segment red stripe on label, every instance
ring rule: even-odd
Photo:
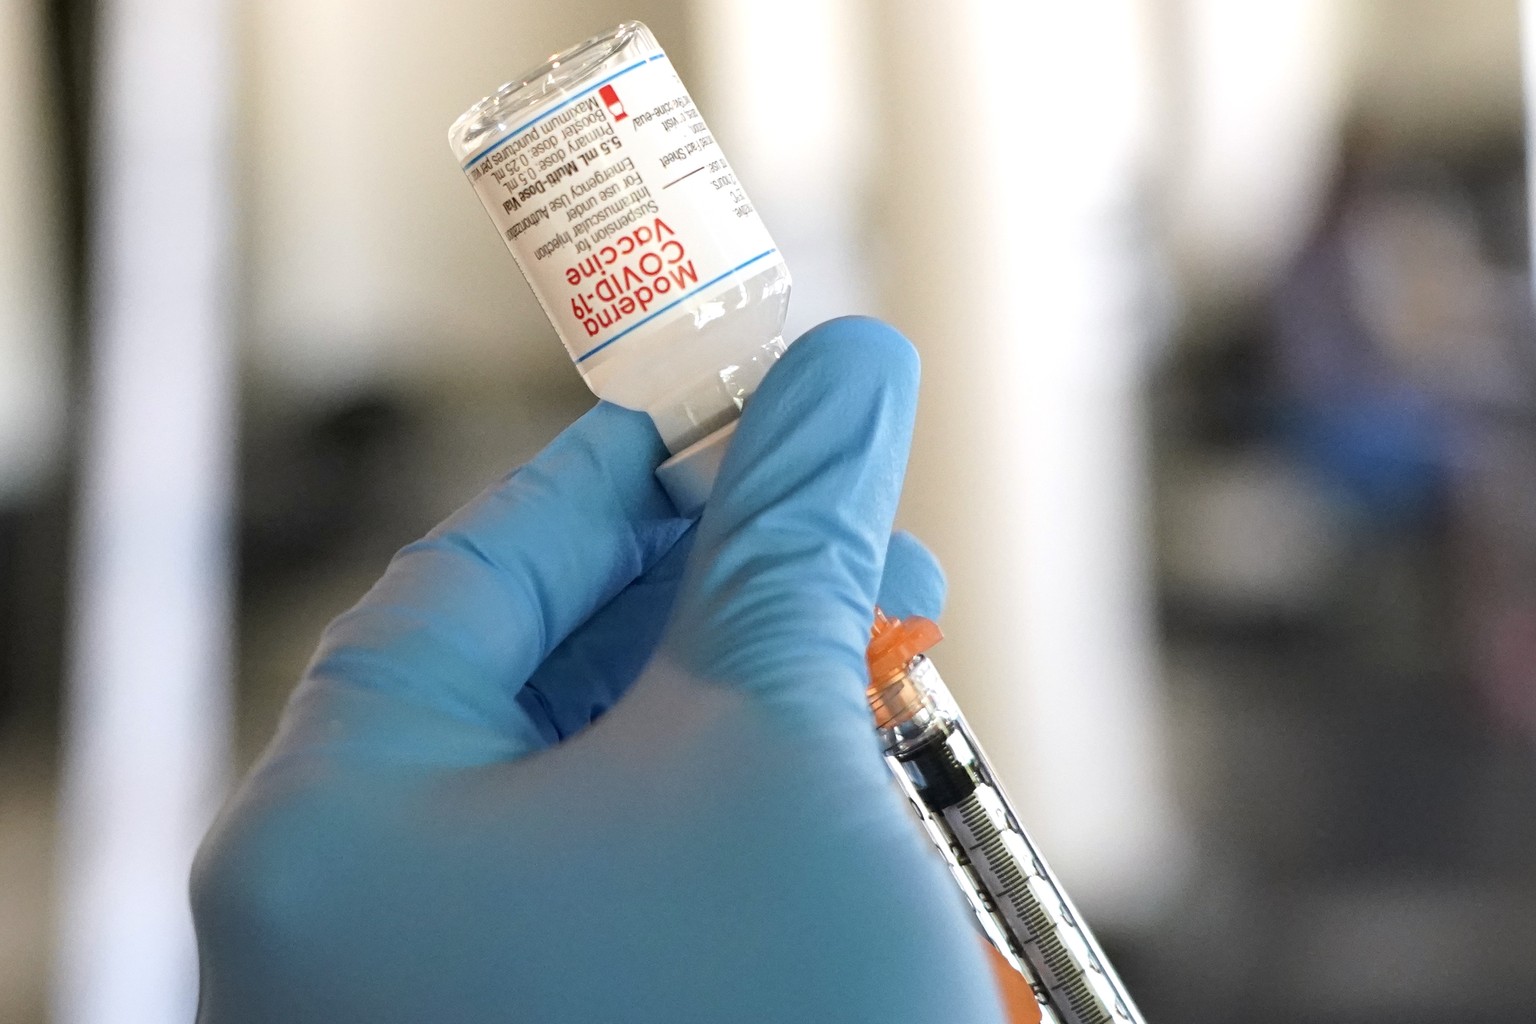
[[[598,94],[616,122],[625,119],[627,115],[614,87],[610,84],[601,86]]]

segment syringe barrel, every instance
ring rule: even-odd
[[[907,703],[899,721],[886,721],[879,730],[887,762],[929,835],[945,859],[987,937],[1032,986],[1041,1005],[1043,1020],[1063,1024],[1143,1024],[1143,1019],[1088,928],[1019,821],[979,745],[930,659],[918,654],[894,683]],[[891,683],[882,692],[893,693]]]

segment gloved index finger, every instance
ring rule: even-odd
[[[789,348],[748,404],[702,519],[688,575],[680,593],[667,649],[692,672],[770,697],[797,695],[840,704],[863,728],[864,657],[889,534],[904,475],[916,402],[918,366],[915,350],[896,331],[872,319],[846,318],[817,327]]]
[[[396,556],[381,579],[356,607],[336,620],[327,631],[309,674],[313,681],[379,690],[489,726],[523,729],[516,693],[553,648],[670,548],[687,527],[652,475],[667,452],[645,415],[602,403],[578,420],[531,461]]]

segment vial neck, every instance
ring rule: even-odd
[[[717,431],[729,425],[739,418],[742,404],[735,403],[690,401],[647,409],[670,454],[677,455]],[[740,403],[746,401],[743,395]]]
[[[754,393],[769,369],[783,351],[782,338],[775,337],[763,346],[753,357],[694,378],[646,409],[671,454],[676,455],[733,423],[739,417],[748,398]]]

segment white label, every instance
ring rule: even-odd
[[[658,52],[604,77],[518,127],[468,161],[464,169],[574,360],[580,364],[642,326],[687,312],[681,305],[688,297],[729,284],[733,275],[748,274],[775,253],[773,242],[666,56]]]

